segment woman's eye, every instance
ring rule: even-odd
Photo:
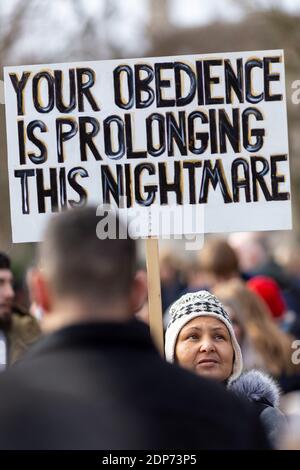
[[[197,340],[198,339],[198,335],[194,334],[190,335],[186,338],[189,340]]]
[[[214,337],[218,340],[224,340],[225,339],[223,335],[217,335]]]

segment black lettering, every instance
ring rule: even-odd
[[[63,78],[61,70],[54,70],[55,90],[55,100],[57,109],[62,113],[68,113],[75,109],[76,105],[76,98],[75,75],[75,69],[69,69],[69,103],[65,105],[63,98]]]
[[[198,101],[198,105],[200,106],[204,105],[204,95],[203,76],[203,62],[201,61],[196,61],[196,65],[197,83],[197,89]]]
[[[154,72],[152,67],[146,64],[137,64],[134,66],[135,72],[135,83],[136,105],[136,109],[143,109],[149,107],[154,101],[155,97],[153,89],[149,85],[154,77]],[[146,72],[146,77],[141,78],[141,71]],[[143,100],[142,97],[142,93],[145,93],[147,96],[147,98]]]
[[[65,167],[61,167],[59,170],[59,187],[60,205],[62,209],[68,208],[67,207],[67,197],[66,178],[66,171]]]
[[[196,204],[195,183],[195,168],[199,168],[203,165],[201,161],[197,162],[185,161],[187,162],[183,162],[183,168],[188,170],[189,182],[189,204]]]
[[[168,192],[175,192],[176,196],[176,200],[177,204],[182,204],[181,178],[181,169],[179,161],[174,161],[174,182],[167,182],[167,166],[165,162],[158,163],[159,171],[159,177],[160,199],[160,204],[164,205],[168,204]]]
[[[168,156],[174,156],[174,141],[178,148],[181,155],[187,155],[186,129],[185,111],[180,111],[178,114],[178,123],[175,117],[172,112],[166,112],[167,142]]]
[[[165,135],[165,121],[164,116],[158,113],[154,113],[147,117],[146,122],[147,146],[147,150],[150,155],[156,157],[160,155],[165,152],[166,148]],[[156,147],[153,141],[153,123],[156,122],[158,126],[158,131],[159,141]]]
[[[14,175],[16,178],[20,178],[21,185],[22,203],[22,213],[25,214],[29,214],[30,212],[29,197],[28,182],[28,178],[34,176],[35,172],[33,169],[25,169],[21,170],[16,170],[14,171]]]
[[[38,211],[40,213],[46,213],[45,204],[45,197],[49,197],[51,201],[51,212],[58,212],[58,196],[57,179],[57,175],[56,168],[49,168],[50,176],[50,188],[44,188],[44,180],[43,169],[36,169],[36,181],[37,189]]]
[[[24,107],[23,92],[25,88],[27,82],[31,73],[29,72],[23,72],[21,79],[19,81],[17,74],[13,73],[10,73],[9,76],[11,80],[14,89],[16,93],[17,99],[17,109],[18,115],[24,115],[25,112]]]
[[[209,121],[210,137],[210,141],[211,153],[213,154],[218,153],[218,142],[217,133],[216,114],[216,110],[214,109],[210,109],[209,112]]]
[[[173,63],[168,63],[165,62],[161,63],[155,64],[155,73],[156,81],[155,79],[156,89],[156,95],[157,107],[171,107],[175,106],[175,100],[173,99],[166,99],[162,97],[162,92],[161,88],[169,88],[171,83],[169,79],[162,79],[161,76],[161,71],[164,69],[173,69],[174,65]]]
[[[114,81],[114,88],[115,104],[119,107],[127,110],[132,108],[134,104],[134,97],[133,76],[133,72],[130,66],[126,65],[121,65],[115,68],[113,73]],[[121,83],[123,74],[125,74],[127,78],[128,96],[128,100],[126,103],[122,95]]]
[[[195,95],[196,89],[196,80],[195,75],[193,71],[187,64],[179,62],[175,62],[174,65],[175,87],[176,97],[176,106],[180,107],[181,106],[185,106],[190,103],[191,103]],[[188,93],[186,96],[182,96],[182,88],[183,90],[182,81],[182,73],[185,73],[189,77],[190,83],[190,88]]]
[[[38,120],[34,120],[29,123],[27,127],[27,136],[30,141],[40,150],[40,154],[36,155],[35,153],[31,152],[28,153],[28,156],[33,163],[36,164],[40,164],[44,163],[47,159],[47,148],[45,144],[39,139],[35,136],[34,132],[37,127],[42,133],[44,133],[48,131],[46,124],[42,121]]]
[[[278,163],[283,161],[287,161],[287,155],[273,155],[270,157],[271,169],[271,181],[273,200],[278,201],[290,200],[290,193],[288,192],[280,192],[279,189],[279,184],[285,182],[285,176],[283,175],[278,175],[277,172],[278,170],[277,165]]]
[[[220,149],[220,153],[227,153],[226,137],[227,137],[235,153],[240,153],[240,131],[239,112],[239,108],[232,108],[232,124],[230,121],[229,117],[224,109],[220,109],[218,115],[219,113],[219,129]]]
[[[143,186],[143,192],[147,194],[147,197],[141,194],[141,173],[145,170],[151,175],[155,174],[155,168],[154,164],[150,163],[142,163],[137,165],[134,171],[135,187],[135,198],[137,203],[145,207],[150,206],[155,199],[157,189],[157,185],[147,185]]]
[[[23,120],[19,120],[17,124],[18,126],[18,137],[19,155],[19,159],[20,165],[22,165],[26,164],[25,145],[25,137],[24,126],[24,122]]]
[[[65,162],[64,161],[63,143],[69,140],[77,134],[78,130],[78,126],[76,121],[75,121],[71,118],[57,118],[56,121],[56,128],[57,150],[57,158],[59,163]],[[69,126],[70,129],[67,131],[63,131],[63,126]]]
[[[189,150],[194,154],[198,155],[204,153],[208,146],[209,136],[207,132],[195,132],[195,120],[200,118],[201,123],[208,124],[208,119],[207,115],[203,112],[199,111],[195,111],[188,115],[188,134]],[[201,142],[201,146],[196,148],[195,144],[196,140]]]
[[[113,175],[111,171],[111,167],[102,164],[101,169],[102,188],[103,198],[103,204],[110,204],[111,200],[111,194],[116,203],[119,208],[120,206],[120,197],[124,196],[123,183],[123,178],[122,165],[116,165],[117,174],[116,179]]]
[[[145,151],[135,151],[133,148],[133,137],[134,133],[132,129],[132,125],[131,120],[132,118],[130,114],[125,114],[125,126],[126,142],[127,158],[146,158],[147,156],[147,152]]]
[[[124,123],[122,118],[117,115],[111,115],[106,118],[103,123],[104,134],[105,154],[110,158],[114,160],[118,160],[118,159],[122,158],[125,152],[125,144]],[[117,139],[118,143],[118,147],[115,151],[113,148],[111,126],[114,123],[117,127],[118,136]]]
[[[263,129],[256,128],[249,130],[249,120],[250,116],[254,116],[258,122],[263,120],[263,115],[257,108],[249,107],[244,110],[242,114],[243,143],[244,148],[249,152],[255,152],[259,151],[262,147],[264,143],[265,130]],[[255,142],[252,144],[250,141],[250,137],[256,137]]]
[[[264,65],[264,88],[265,100],[268,101],[281,101],[283,97],[282,98],[282,94],[271,94],[270,89],[270,82],[275,81],[280,81],[280,74],[278,73],[271,73],[270,70],[270,64],[275,63],[281,63],[281,59],[280,55],[275,57],[266,57],[263,59]]]
[[[95,83],[95,73],[92,69],[88,68],[76,68],[77,83],[78,103],[78,111],[80,112],[85,111],[84,106],[84,96],[89,103],[94,111],[100,111],[100,108],[96,102],[90,90]],[[85,78],[87,77],[89,78],[86,81]]]
[[[97,161],[102,160],[101,156],[93,140],[94,137],[99,133],[100,127],[99,123],[97,119],[93,117],[79,117],[79,131],[80,147],[81,161],[87,161],[87,148],[89,148]],[[89,132],[87,128],[88,123],[93,127]]]
[[[252,77],[252,70],[256,67],[261,69],[263,68],[263,64],[261,60],[259,59],[251,59],[246,62],[245,67],[245,82],[246,96],[246,100],[251,103],[256,104],[264,99],[264,94],[263,92],[259,94],[254,94],[253,84]]]
[[[71,200],[68,201],[71,207],[83,207],[86,205],[87,199],[87,194],[86,190],[76,181],[77,176],[84,178],[89,176],[87,171],[85,168],[79,167],[73,167],[68,173],[68,181],[71,187],[76,191],[79,196],[79,201]]]
[[[272,196],[269,191],[266,183],[264,178],[269,171],[269,164],[266,158],[257,156],[257,157],[252,156],[250,160],[251,162],[252,181],[253,189],[253,201],[259,201],[258,190],[258,185],[259,185],[267,202],[272,200]],[[262,168],[259,172],[257,169],[257,163],[262,163]]]
[[[233,161],[231,169],[232,181],[233,202],[240,202],[240,189],[245,189],[245,198],[246,202],[251,202],[250,186],[249,163],[243,158],[238,158]],[[239,168],[242,168],[243,172],[243,176],[242,179],[239,175]]]
[[[37,74],[33,77],[32,86],[33,102],[36,110],[41,113],[49,113],[54,107],[54,78],[48,71],[44,71]],[[47,93],[48,97],[48,102],[44,106],[41,100],[40,89],[40,85],[42,80],[46,81],[48,89]]]
[[[130,208],[132,205],[132,192],[131,173],[131,166],[130,164],[126,164],[124,165],[125,175],[125,180],[126,198],[127,208]]]
[[[232,104],[234,100],[232,92],[234,92],[239,102],[242,103],[244,102],[243,89],[243,60],[240,58],[236,60],[237,72],[235,73],[232,67],[231,63],[229,59],[225,59],[224,62],[225,86],[226,94],[226,104]]]
[[[210,185],[212,185],[214,191],[219,184],[223,199],[225,203],[232,203],[232,199],[228,189],[226,180],[224,174],[224,170],[222,162],[220,159],[217,159],[213,168],[211,160],[205,160],[203,163],[203,170],[202,175],[200,195],[199,199],[199,203],[207,203]]]
[[[211,76],[211,67],[216,66],[221,66],[222,64],[222,60],[218,59],[215,59],[211,60],[204,60],[204,83],[205,101],[206,105],[224,104],[224,98],[220,97],[214,97],[212,96],[212,92],[213,84],[217,84],[221,82],[218,76]]]

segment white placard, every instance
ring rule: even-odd
[[[139,236],[157,236],[186,233],[291,229],[290,184],[284,66],[283,50],[248,52],[74,63],[5,67],[5,93],[8,145],[8,163],[13,242],[41,241],[44,225],[50,214],[68,207],[107,203],[122,206],[121,213],[136,218]],[[191,223],[190,216],[184,217],[186,207],[196,223]],[[169,215],[173,222],[166,221]]]

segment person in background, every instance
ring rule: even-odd
[[[300,373],[300,369],[299,365],[293,363],[291,359],[293,351],[292,346],[295,338],[288,334],[280,330],[279,326],[273,321],[272,316],[266,303],[256,294],[248,289],[245,283],[237,280],[233,280],[226,283],[222,283],[214,287],[213,292],[225,306],[232,320],[243,355],[245,369],[258,368],[268,373],[278,381],[284,393],[294,390],[299,388]]]
[[[170,308],[173,302],[181,295],[191,292],[196,292],[203,289],[210,291],[217,283],[232,279],[239,279],[240,277],[238,257],[233,249],[227,242],[225,239],[216,237],[206,239],[204,245],[200,250],[197,257],[190,265],[190,271],[186,273],[187,287],[172,300],[164,314],[163,322],[165,331],[170,320]],[[187,269],[189,269],[189,265],[187,265]]]
[[[13,274],[11,270],[11,265],[9,257],[4,253],[0,251],[0,371],[20,360],[29,347],[40,337],[40,329],[36,320],[29,314],[25,312],[19,306],[15,305],[14,301]]]
[[[228,242],[235,251],[238,257],[240,269],[243,274],[243,278],[247,280],[257,276],[265,276],[271,278],[277,282],[282,292],[282,294],[289,310],[293,311],[300,319],[300,283],[298,277],[293,273],[286,270],[277,260],[270,245],[270,238],[264,233],[249,232],[247,233],[234,233],[229,235]],[[297,253],[294,253],[294,258],[297,258]]]
[[[164,249],[160,256],[160,268],[161,288],[162,308],[164,312],[169,306],[182,292],[186,285],[183,276],[180,260],[169,250]]]
[[[31,290],[34,300],[43,310],[41,324],[44,336],[17,366],[2,374],[0,378],[0,449],[9,449],[147,449],[242,449],[269,448],[256,413],[246,404],[226,392],[222,387],[166,362],[160,357],[151,340],[148,327],[133,317],[144,302],[147,292],[145,276],[136,270],[136,242],[129,238],[116,238],[115,227],[119,227],[122,235],[127,232],[115,212],[106,211],[101,220],[95,207],[85,207],[58,214],[50,220],[40,249],[39,268],[31,277]],[[107,227],[114,227],[113,238],[108,238]],[[24,433],[24,426],[30,422],[30,432]],[[101,230],[102,223],[105,236]]]
[[[240,270],[248,276],[251,276],[253,272],[260,269],[264,266],[266,266],[270,258],[269,248],[267,240],[264,234],[256,232],[243,232],[241,233],[233,233],[229,235],[227,240],[229,245],[235,252],[239,262]]]
[[[165,335],[165,352],[167,361],[177,363],[183,367],[194,372],[200,376],[212,379],[223,384],[228,389],[254,403],[271,442],[275,445],[280,434],[281,429],[284,423],[284,417],[279,408],[279,389],[275,382],[268,376],[257,370],[243,373],[243,364],[242,353],[236,337],[232,323],[224,307],[215,296],[206,291],[185,294],[173,304],[170,310],[171,319]]]
[[[300,319],[294,311],[288,309],[280,288],[276,281],[266,276],[256,276],[247,281],[247,287],[258,295],[268,306],[268,310],[271,314],[273,319],[278,325],[281,330],[286,332],[298,339],[300,338]]]
[[[205,243],[203,247],[198,254],[198,260],[202,276],[203,284],[210,290],[217,283],[241,277],[238,258],[233,248],[228,244],[226,240],[218,238],[210,238]]]

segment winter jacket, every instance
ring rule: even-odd
[[[261,421],[267,433],[269,439],[272,445],[275,446],[280,434],[281,429],[286,421],[284,414],[279,410],[279,403],[280,391],[278,386],[273,379],[266,374],[258,370],[250,370],[252,371],[245,372],[239,377],[228,385],[228,389],[238,395],[243,396],[256,405],[258,409]]]
[[[34,317],[18,308],[14,308],[9,326],[4,331],[7,339],[8,349],[8,366],[10,366],[21,359],[30,346],[40,337],[41,333],[40,328],[37,321]]]

